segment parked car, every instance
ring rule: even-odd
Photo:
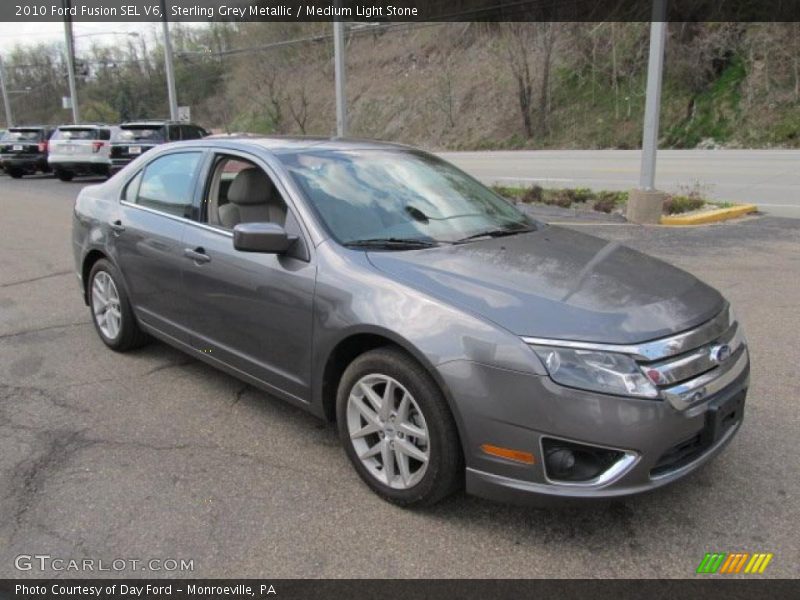
[[[14,178],[20,178],[27,174],[34,174],[38,172],[49,172],[50,168],[47,161],[49,146],[49,139],[55,128],[47,126],[21,126],[9,128],[0,139],[0,163],[8,174]]]
[[[161,146],[107,182],[81,190],[74,210],[73,249],[82,293],[102,342],[115,351],[129,350],[154,337],[320,417],[336,421],[343,446],[358,475],[379,495],[400,505],[431,504],[465,483],[469,493],[502,500],[528,501],[539,497],[607,498],[648,491],[681,478],[716,456],[741,427],[749,374],[749,355],[741,327],[724,296],[687,272],[613,242],[536,221],[446,161],[408,147],[371,142],[298,138],[224,138]]]
[[[200,139],[208,135],[206,130],[194,124],[161,120],[122,123],[112,141],[111,152],[112,168],[119,169],[149,150],[160,144],[176,141]]]
[[[63,125],[57,128],[50,139],[48,162],[55,175],[63,181],[70,181],[77,175],[97,175],[106,176],[110,174],[111,163],[110,154],[112,133],[118,128],[106,125]]]

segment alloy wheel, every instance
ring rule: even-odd
[[[412,394],[396,380],[383,374],[370,374],[361,378],[352,388],[347,403],[347,426],[350,439],[357,456],[370,475],[383,484],[395,489],[410,489],[422,479],[428,467],[430,456],[429,433],[424,416]]]
[[[106,271],[98,271],[94,278],[92,286],[92,309],[95,321],[102,334],[109,340],[114,340],[120,332],[122,321],[119,293],[112,277]]]

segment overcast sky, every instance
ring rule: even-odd
[[[113,22],[75,22],[73,26],[77,53],[82,48],[88,48],[94,43],[102,45],[108,45],[116,43],[125,38],[122,34],[132,32],[147,35],[148,38],[156,33],[160,34],[160,23],[149,22],[135,23]],[[34,22],[20,23],[0,22],[0,53],[5,54],[13,49],[15,45],[34,45],[41,42],[64,42],[64,27],[63,22]],[[202,25],[185,23],[181,25]]]

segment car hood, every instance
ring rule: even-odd
[[[367,255],[373,266],[390,276],[434,297],[489,320],[517,335],[620,344],[628,344],[651,340],[688,329],[713,317],[723,309],[726,302],[718,292],[685,271],[621,245],[567,229],[550,226],[527,234],[414,251],[371,252]]]

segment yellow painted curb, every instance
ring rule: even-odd
[[[681,226],[692,225],[698,225],[722,221],[739,217],[750,213],[757,212],[757,206],[752,204],[742,204],[728,208],[724,208],[695,214],[689,215],[680,215],[662,216],[660,220],[661,225]]]

